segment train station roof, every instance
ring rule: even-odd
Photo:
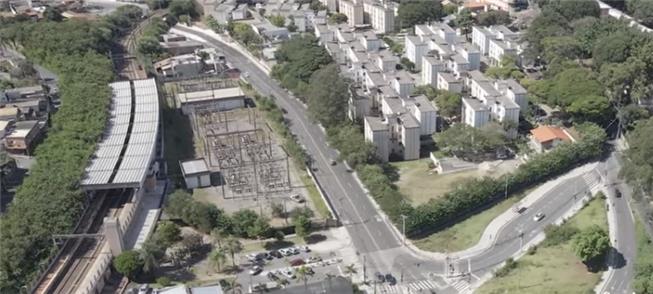
[[[159,121],[159,103],[156,83],[154,79],[125,81],[111,83],[112,99],[109,114],[109,120],[101,141],[98,145],[89,165],[86,169],[85,176],[82,181],[82,189],[89,190],[120,188],[137,188],[141,186],[146,176],[155,153]]]

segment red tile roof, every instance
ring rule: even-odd
[[[569,136],[562,128],[553,126],[540,126],[530,131],[531,133],[538,142],[543,143],[551,141],[557,139],[565,141],[573,141]]]

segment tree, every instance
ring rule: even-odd
[[[330,143],[337,148],[340,152],[339,158],[346,161],[352,168],[356,168],[358,165],[376,162],[377,160],[375,150],[375,146],[368,142],[365,142],[363,133],[360,127],[349,123],[345,123],[331,128],[327,130],[328,139]]]
[[[626,0],[626,6],[628,11],[632,16],[640,21],[644,25],[649,27],[653,27],[653,2],[646,0]]]
[[[285,210],[285,206],[281,203],[272,203],[271,208],[271,212],[274,217],[281,218],[286,216]]]
[[[303,239],[306,239],[310,234],[311,224],[311,220],[305,216],[304,215],[300,215],[300,216],[294,219],[293,222],[295,226],[295,232],[297,236]]]
[[[143,271],[146,273],[151,273],[159,267],[160,261],[165,255],[165,244],[160,243],[157,239],[152,239],[154,240],[149,240],[143,243],[142,247],[139,251],[140,254],[140,258],[143,262]]]
[[[444,90],[440,90],[436,89],[432,86],[428,85],[418,86],[413,93],[415,95],[424,95],[430,100],[434,100],[439,110],[441,115],[445,117],[452,117],[457,116],[461,114],[462,97],[460,94]]]
[[[494,124],[489,124],[481,128],[475,128],[459,122],[441,133],[436,140],[443,150],[445,150],[454,155],[473,160],[482,159],[487,152],[495,152],[498,148],[506,145],[507,141],[505,132],[501,127]]]
[[[636,191],[641,189],[646,193],[653,193],[653,164],[650,159],[653,158],[653,133],[653,118],[636,122],[632,131],[628,133],[627,138],[630,148],[626,151],[626,155],[629,160],[625,160],[622,172],[628,183],[633,186]]]
[[[63,20],[63,17],[60,9],[56,7],[52,7],[48,6],[43,13],[43,17],[49,21],[53,21],[58,22]]]
[[[513,78],[511,79],[521,80],[524,76],[524,75],[519,68],[516,63],[515,57],[510,55],[504,55],[501,60],[501,62],[499,66],[492,67],[488,68],[485,74],[489,77],[500,79],[506,79]]]
[[[311,76],[308,94],[308,110],[312,117],[321,123],[325,128],[329,128],[338,124],[345,120],[345,116],[346,112],[349,93],[348,85],[340,75],[337,64],[333,63],[320,69]]]
[[[406,57],[402,57],[400,60],[401,65],[407,70],[414,73],[416,64],[414,63],[407,58]]]
[[[344,270],[344,274],[350,277],[348,278],[351,280],[352,280],[352,276],[357,273],[357,270],[354,263],[347,265]]]
[[[210,234],[213,240],[218,246],[218,248],[222,248],[222,243],[221,241],[228,236],[228,233],[222,228],[214,228],[211,232],[211,234]]]
[[[247,233],[250,238],[255,238],[262,239],[270,237],[272,231],[270,226],[269,224],[269,220],[263,217],[258,217],[255,221],[251,226],[247,228]]]
[[[600,15],[600,9],[598,3],[594,1],[590,0],[577,0],[573,1],[561,0],[551,0],[545,5],[544,10],[553,11],[561,15],[566,18],[568,22],[585,17],[589,16],[598,18]]]
[[[511,20],[509,13],[507,11],[497,10],[489,10],[491,11],[483,12],[479,13],[477,17],[478,25],[483,26],[502,25],[506,25],[510,24]]]
[[[243,250],[243,246],[241,242],[237,239],[233,237],[229,236],[225,241],[224,248],[225,251],[229,253],[232,261],[232,264],[234,268],[236,267],[235,254],[239,253]]]
[[[259,217],[254,211],[247,209],[242,209],[232,214],[233,227],[233,231],[234,235],[241,237],[250,237],[252,238],[257,236],[250,236],[248,233],[248,229],[254,226]]]
[[[598,226],[595,225],[575,235],[573,240],[572,247],[575,253],[583,262],[587,264],[595,262],[606,255],[611,246],[607,232]]]
[[[113,262],[116,270],[117,271],[127,277],[132,281],[136,275],[142,271],[143,267],[143,261],[140,257],[139,252],[132,250],[128,250],[130,251],[125,251],[116,257],[115,257]]]
[[[527,50],[528,55],[533,58],[541,54],[542,50],[542,41],[548,37],[568,35],[570,29],[566,24],[569,22],[560,14],[545,8],[538,17],[536,17],[528,28],[524,37],[525,40],[529,42],[529,46]]]
[[[345,14],[341,13],[332,13],[328,18],[328,23],[331,24],[337,24],[346,23],[348,20],[347,16]]]
[[[181,240],[181,231],[177,225],[169,221],[164,221],[157,227],[156,234],[158,240],[169,246],[175,242]]]
[[[580,122],[588,121],[603,125],[607,124],[612,112],[608,99],[603,96],[588,95],[586,96],[580,97],[574,101],[565,109],[567,113],[569,113],[575,121]]]
[[[627,130],[632,130],[636,122],[640,120],[648,119],[651,115],[647,109],[635,104],[629,104],[619,109],[618,117],[621,122],[622,126]]]
[[[210,252],[209,259],[212,265],[216,268],[218,272],[220,272],[222,267],[226,261],[227,255],[226,257],[225,251],[219,248],[215,248],[211,253]]]
[[[544,59],[549,63],[561,62],[559,60],[572,60],[580,57],[582,53],[582,48],[580,43],[574,37],[568,36],[554,36],[545,38],[542,42]]]
[[[205,24],[216,33],[223,33],[224,31],[224,26],[219,23],[212,15],[208,15],[205,19]]]
[[[275,14],[277,15],[272,15],[268,16],[268,18],[273,25],[277,27],[284,27],[285,23],[285,17],[279,14]]]
[[[180,22],[186,25],[190,25],[191,23],[191,17],[189,15],[185,14],[179,16],[179,22]]]
[[[474,23],[474,19],[470,10],[468,9],[462,9],[458,14],[458,16],[455,21],[457,27],[461,29],[462,34],[468,39],[469,35],[472,31],[472,27]]]
[[[399,4],[398,13],[398,20],[402,28],[410,28],[417,24],[422,24],[431,21],[439,20],[444,15],[441,3],[440,1],[427,1],[409,0],[407,1],[403,1]]]
[[[196,233],[189,233],[191,234],[184,235],[182,240],[181,243],[183,249],[187,251],[189,256],[193,257],[197,255],[202,248],[204,247],[204,243],[203,238],[202,236]]]
[[[172,0],[169,5],[169,10],[172,15],[178,18],[182,15],[187,15],[193,18],[198,16],[195,6],[194,0]]]
[[[306,266],[302,266],[296,270],[297,277],[298,279],[303,281],[304,283],[305,288],[307,289],[307,283],[309,276],[309,271],[307,267]]]

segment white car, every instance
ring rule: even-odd
[[[299,249],[305,252],[309,252],[311,251],[309,247],[305,245],[301,246],[299,246]]]
[[[289,197],[294,201],[298,203],[300,203],[304,202],[304,201],[303,197],[298,194],[294,194]]]
[[[291,248],[282,248],[284,249],[279,249],[278,251],[285,256],[289,256],[293,254],[293,252]]]
[[[545,214],[541,212],[537,213],[533,218],[533,220],[537,222],[541,220],[545,217]]]
[[[295,277],[294,271],[292,269],[288,268],[281,270],[281,274],[290,279],[294,279]]]
[[[262,267],[258,266],[256,266],[252,267],[249,271],[249,274],[252,275],[256,275],[262,272]]]
[[[310,257],[306,259],[306,263],[314,263],[318,262],[322,260],[320,257],[310,256],[312,257]]]

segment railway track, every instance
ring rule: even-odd
[[[162,17],[167,14],[167,10],[160,10],[162,11],[157,11],[145,20],[138,24],[121,42],[121,50],[114,55],[113,59],[115,68],[119,76],[124,79],[132,80],[147,79],[147,73],[143,66],[136,57],[137,55],[137,39],[142,33],[145,28],[150,22],[153,17]]]
[[[93,264],[97,256],[100,254],[105,243],[103,239],[89,238],[75,239],[76,246],[72,250],[72,255],[68,260],[68,264],[60,271],[58,276],[53,280],[49,288],[40,293],[75,293],[75,291],[86,275]],[[132,194],[132,190],[126,189],[111,193],[107,193],[104,198],[101,206],[94,218],[92,218],[87,229],[82,233],[91,234],[101,233],[104,217],[107,216],[117,217],[123,204],[129,201]]]

